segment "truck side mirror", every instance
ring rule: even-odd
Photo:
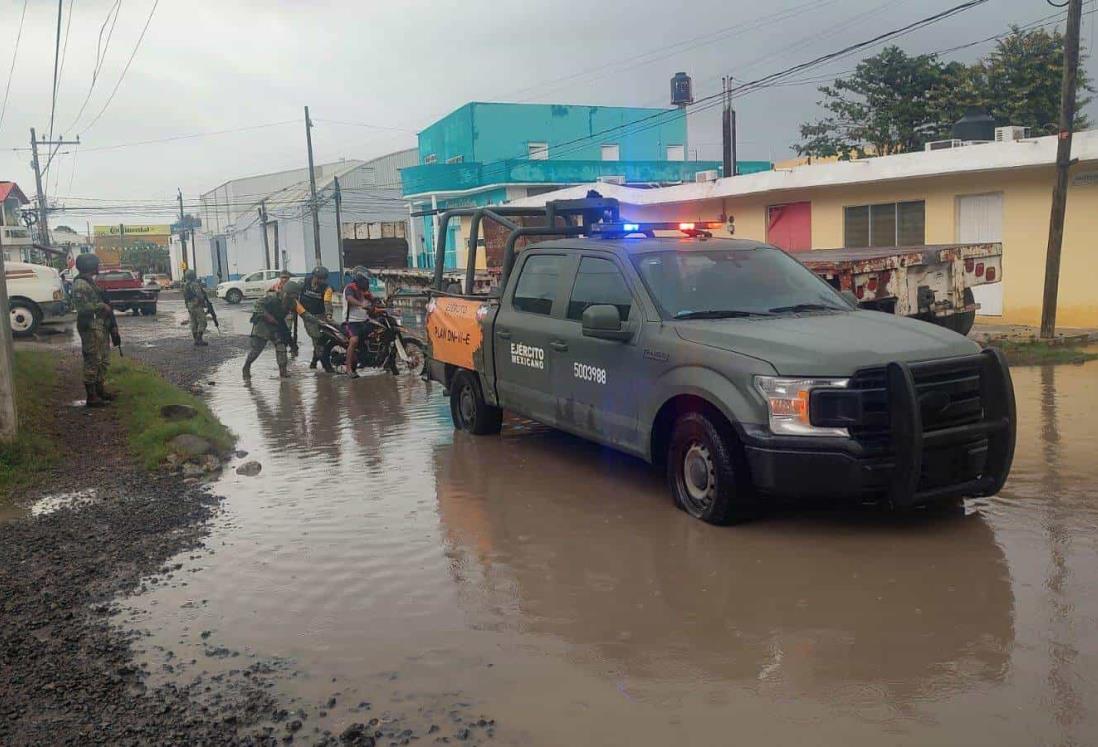
[[[619,310],[616,306],[607,304],[597,304],[586,307],[582,315],[582,334],[586,336],[609,340],[624,341],[632,338],[632,330],[624,328]]]

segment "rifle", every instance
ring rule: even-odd
[[[291,334],[288,326],[284,318],[279,318],[276,330],[279,338],[289,349],[292,355],[296,357],[298,354],[298,346],[296,341]]]
[[[206,312],[210,315],[211,319],[220,334],[220,330],[219,321],[217,315],[212,303],[208,297],[206,299]]]
[[[118,349],[120,357],[124,357],[121,345],[121,338],[116,317],[113,307],[111,307],[110,315],[107,320],[107,329],[112,345]]]

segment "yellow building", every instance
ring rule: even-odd
[[[1010,323],[1036,325],[1040,320],[1056,146],[1055,136],[813,165],[657,189],[639,190],[609,184],[585,185],[518,201],[514,204],[540,204],[549,199],[582,197],[590,187],[621,201],[624,218],[640,221],[732,221],[736,236],[765,240],[793,251],[828,248],[1001,241],[1003,248],[1003,282],[976,288],[981,315]],[[1098,130],[1075,134],[1062,259],[1057,322],[1060,327],[1098,327],[1098,282],[1092,274],[1098,233]]]

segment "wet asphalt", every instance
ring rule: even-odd
[[[414,736],[512,744],[725,744],[734,738],[744,743],[1082,745],[1098,741],[1098,432],[1091,414],[1098,403],[1098,364],[1015,369],[1020,431],[1014,471],[1001,496],[968,501],[962,511],[897,515],[876,509],[785,508],[749,525],[721,529],[692,520],[671,505],[661,478],[640,462],[536,425],[509,420],[498,438],[454,434],[442,390],[414,378],[376,374],[354,381],[308,370],[299,359],[288,381],[278,379],[272,351],[261,357],[250,385],[240,379],[240,342],[222,342],[204,396],[263,470],[253,478],[230,471],[211,488],[225,499],[207,524],[202,550],[166,559],[182,583],[151,584],[110,608],[113,625],[139,633],[137,661],[152,688],[229,673],[243,660],[277,661],[284,673],[270,684],[276,697],[332,705],[312,713],[299,743],[371,716],[415,723]],[[181,308],[167,300],[158,319],[127,319],[123,330],[135,355],[189,359]],[[247,312],[218,305],[224,337],[247,334]],[[164,669],[165,652],[191,666]]]

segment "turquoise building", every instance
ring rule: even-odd
[[[419,132],[419,165],[401,169],[402,192],[414,211],[499,204],[573,185],[602,181],[645,188],[694,181],[698,172],[720,172],[720,162],[693,160],[687,137],[686,113],[680,109],[470,102]],[[433,266],[434,217],[415,219],[416,264],[421,267]],[[462,226],[455,221],[447,238],[446,266],[456,267]],[[753,165],[741,163],[741,172],[759,169]]]

